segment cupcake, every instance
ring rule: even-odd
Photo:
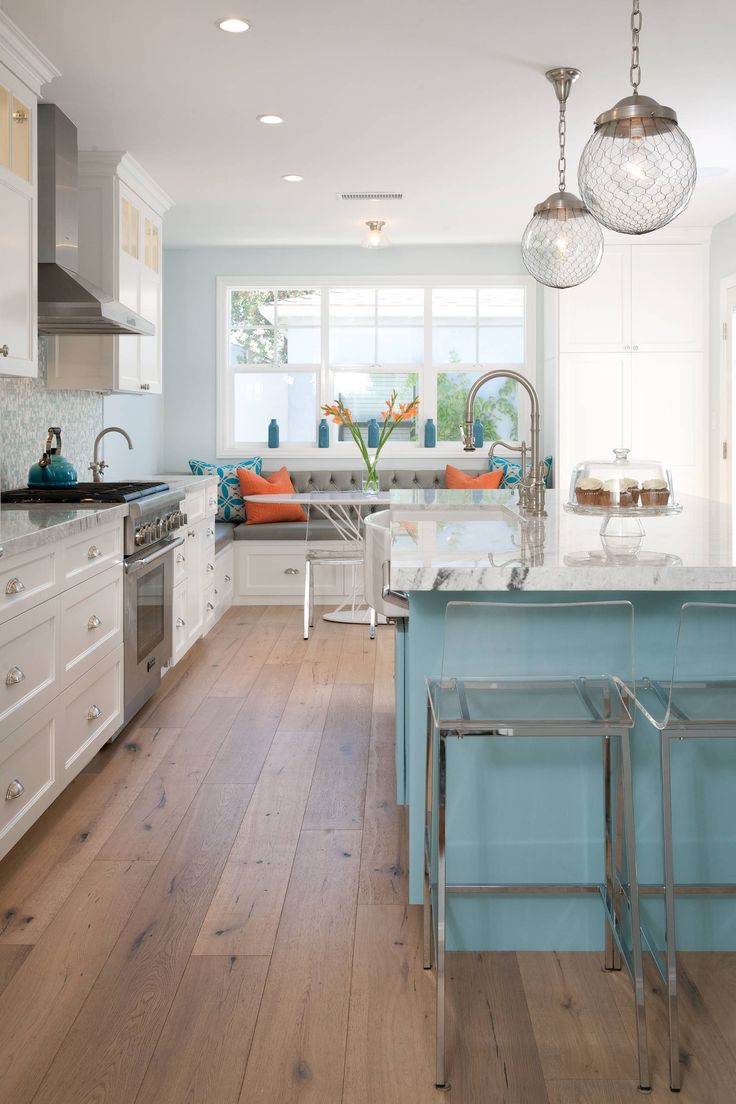
[[[583,478],[576,483],[575,490],[575,494],[578,504],[586,506],[596,506],[600,504],[600,495],[603,484],[599,479],[593,478]]]
[[[642,505],[646,507],[661,507],[667,505],[670,495],[669,487],[665,481],[658,479],[643,481],[640,497]]]
[[[628,480],[612,479],[605,482],[601,493],[601,501],[603,505],[615,507],[630,507],[633,503],[633,499],[628,484]]]
[[[621,487],[627,491],[630,494],[633,505],[638,505],[641,489],[637,480],[629,477],[625,477],[620,480]]]

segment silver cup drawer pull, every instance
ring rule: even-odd
[[[93,630],[99,628],[102,623],[101,619],[96,615],[92,614],[87,622],[87,626],[89,630]]]
[[[184,554],[180,552],[179,552],[176,557],[176,563],[180,564],[186,562],[186,558]]]
[[[87,714],[88,721],[93,721],[97,719],[102,715],[102,711],[98,705],[94,704],[89,707]]]
[[[213,537],[214,535],[214,531],[215,530],[210,527],[208,527],[206,531],[207,538],[208,537]]]
[[[224,579],[224,580],[226,583],[230,583],[231,581],[231,577],[229,574],[225,574]]]
[[[176,621],[176,628],[181,628],[185,627],[186,623],[184,619],[180,617],[178,617]]]
[[[5,801],[11,801],[21,796],[25,790],[25,786],[19,779],[15,778],[10,783],[7,788],[5,796]]]
[[[295,568],[291,567],[284,570],[284,575],[294,576],[299,574],[299,570]]]
[[[18,685],[24,681],[26,677],[23,671],[17,666],[12,666],[6,676],[5,682],[7,687],[12,687]]]
[[[102,552],[97,545],[92,545],[88,550],[87,556],[89,560],[93,560],[98,558],[102,556]]]
[[[0,348],[0,354],[4,357],[9,357],[9,347],[7,344],[3,344]]]
[[[208,601],[207,604],[207,609],[208,613],[213,611],[215,607],[212,603]]]
[[[208,562],[206,565],[206,569],[207,573],[210,573],[214,571],[214,565]]]
[[[15,577],[9,580],[5,588],[5,594],[8,596],[16,595],[22,592],[26,589],[22,581],[19,578]]]

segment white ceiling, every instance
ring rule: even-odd
[[[0,0],[0,4],[63,73],[46,91],[79,126],[80,148],[128,149],[176,201],[166,226],[167,244],[356,243],[364,219],[386,218],[394,243],[505,242],[518,240],[535,204],[556,187],[556,100],[542,73],[552,65],[573,65],[583,70],[569,104],[568,141],[574,191],[577,161],[595,116],[628,93],[629,7],[627,0],[568,0],[562,6],[543,0],[253,0],[129,0],[116,4],[95,0]],[[675,108],[705,171],[681,225],[710,226],[736,212],[736,64],[736,7],[731,0],[717,0],[702,6],[679,0],[643,0],[642,91]],[[404,201],[379,205],[337,202],[340,190],[403,190]],[[253,23],[248,34],[228,36],[215,27],[216,18],[239,13]],[[266,128],[254,118],[265,111],[283,115],[284,125]],[[282,182],[284,173],[303,173],[301,185]]]

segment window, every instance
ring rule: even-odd
[[[273,417],[279,422],[281,446],[300,453],[315,447],[321,404],[341,397],[361,426],[379,416],[386,399],[394,389],[403,403],[419,395],[421,404],[419,420],[401,425],[393,435],[389,451],[421,447],[425,419],[433,417],[445,451],[461,451],[460,432],[468,389],[479,375],[492,368],[512,368],[534,380],[534,320],[532,284],[526,277],[457,283],[444,280],[373,283],[357,280],[300,280],[295,288],[221,278],[218,282],[218,456],[235,456],[266,448],[268,424]],[[515,441],[518,437],[518,389],[513,381],[503,378],[488,383],[478,395],[475,412],[484,425],[486,440]],[[355,446],[343,427],[331,426],[333,446],[353,451]]]

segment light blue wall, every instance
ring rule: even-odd
[[[164,396],[150,395],[117,395],[105,396],[103,404],[103,423],[105,427],[117,426],[127,430],[133,442],[133,450],[129,450],[125,441],[120,434],[108,434],[103,441],[103,455],[110,466],[105,477],[110,480],[143,478],[163,471],[163,436]]]
[[[282,278],[290,276],[341,276],[510,275],[526,274],[518,246],[510,244],[494,245],[394,247],[373,253],[359,247],[288,247],[167,249],[164,254],[164,394],[162,471],[184,471],[189,458],[210,459],[215,456],[216,428],[216,276],[244,276]],[[538,362],[541,366],[542,336],[542,294],[537,295]]]

